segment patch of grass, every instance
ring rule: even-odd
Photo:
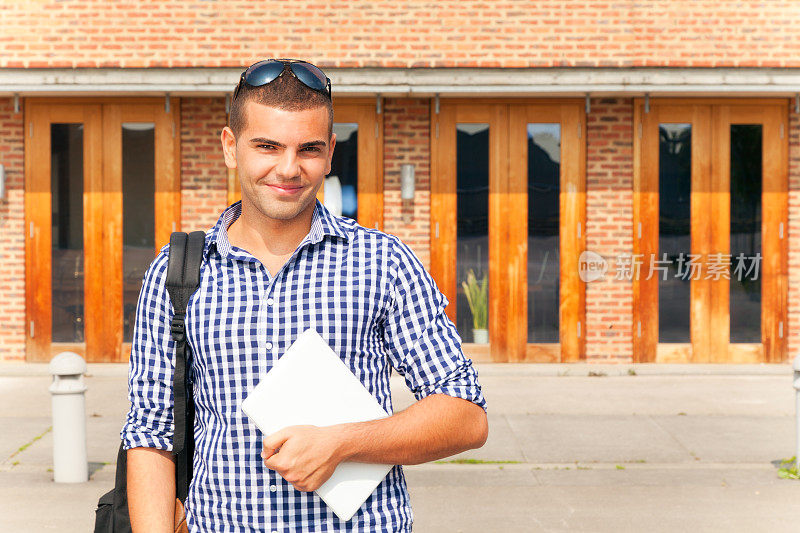
[[[628,375],[634,376],[637,375],[635,369],[633,368],[629,368],[628,371]]]
[[[588,376],[593,377],[604,377],[607,375],[606,372],[602,371],[596,371],[593,370],[589,371]]]
[[[797,480],[800,479],[800,472],[797,465],[795,456],[791,457],[792,458],[782,460],[780,466],[778,470],[778,476],[783,479],[793,479]]]
[[[616,467],[617,470],[624,470],[625,468],[624,466],[617,464]]]
[[[435,461],[435,463],[442,464],[448,463],[461,464],[517,464],[521,461],[507,460],[492,460],[470,459],[455,459],[453,460],[441,460]]]
[[[678,416],[687,416],[687,413],[685,412],[680,412],[679,411]]]
[[[19,461],[17,460],[13,462],[12,465],[13,466],[17,466],[19,463]]]
[[[18,450],[8,457],[8,459],[12,458],[22,452],[34,443],[45,435],[52,430],[52,426],[49,426],[43,433],[35,437],[30,441],[20,446]]]

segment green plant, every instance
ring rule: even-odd
[[[486,274],[482,278],[480,286],[475,275],[474,271],[470,268],[466,281],[462,281],[462,286],[465,292],[473,318],[473,324],[475,329],[486,329],[488,322],[488,288],[487,284],[488,280]]]
[[[782,460],[778,473],[779,477],[783,479],[800,479],[800,473],[794,456],[789,459]]]
[[[521,461],[509,460],[492,460],[470,459],[455,459],[451,460],[438,460],[433,462],[441,464],[447,463],[464,464],[506,464],[504,463],[513,464],[517,464]]]

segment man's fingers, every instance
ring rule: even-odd
[[[271,470],[273,470],[278,471],[279,467],[277,463],[277,458],[272,457],[274,456],[270,456],[265,458],[264,462],[265,466]]]
[[[281,446],[292,434],[285,428],[265,437],[263,441],[263,446],[264,452],[270,455],[277,452],[277,451]]]
[[[269,449],[265,447],[266,448],[262,449],[261,456],[264,460],[268,459],[274,455],[280,450],[278,449]]]

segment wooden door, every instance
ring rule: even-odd
[[[758,362],[778,363],[787,360],[788,231],[788,106],[784,99],[764,105],[743,103],[714,105],[712,112],[712,185],[713,195],[711,231],[714,251],[731,263],[729,276],[712,281],[711,332],[711,362],[751,363]]]
[[[339,99],[334,98],[334,126],[333,130],[337,137],[331,168],[330,176],[338,176],[342,195],[342,215],[355,219],[362,226],[383,230],[383,113],[379,111],[374,99],[359,98]],[[240,183],[235,169],[228,169],[228,205],[241,199]],[[317,195],[318,200],[324,202],[324,183]]]
[[[573,101],[557,101],[541,104],[503,100],[484,101],[449,99],[432,108],[431,221],[431,272],[451,304],[446,311],[458,328],[468,355],[477,360],[508,361],[572,361],[584,358],[584,284],[579,280],[578,259],[585,243],[585,164],[583,107]],[[474,316],[464,286],[470,271],[485,274],[488,281],[488,343],[479,343],[473,338]]]
[[[26,256],[27,344],[28,361],[47,361],[55,354],[68,349],[81,354],[90,362],[127,362],[136,301],[145,270],[159,249],[168,242],[170,232],[179,228],[179,101],[172,99],[172,110],[167,113],[162,99],[41,99],[27,99],[25,107]]]
[[[585,246],[585,133],[584,108],[576,102],[554,102],[546,104],[511,105],[509,112],[510,121],[509,142],[509,175],[503,222],[507,227],[506,262],[508,269],[509,342],[513,353],[525,353],[525,361],[546,362],[574,362],[585,358],[585,287],[579,276],[579,257]],[[520,217],[518,213],[527,213],[527,217]]]
[[[785,359],[786,254],[788,147],[785,133],[786,101],[774,100],[659,99],[651,102],[647,113],[641,100],[635,101],[634,198],[634,261],[640,268],[634,279],[634,360],[644,362],[744,362],[777,361]],[[748,271],[754,278],[738,279]]]

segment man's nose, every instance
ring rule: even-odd
[[[299,160],[295,151],[290,149],[284,150],[276,167],[276,172],[278,176],[287,179],[296,177],[300,175]]]

